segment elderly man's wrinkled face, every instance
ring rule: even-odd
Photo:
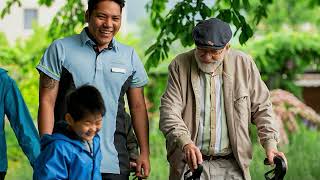
[[[229,49],[230,45],[228,44],[222,49],[218,50],[214,50],[210,48],[203,48],[197,47],[195,51],[195,57],[199,68],[204,72],[208,73],[212,73],[214,70],[218,62],[221,62],[223,59],[225,54]]]
[[[203,63],[205,64],[209,64],[214,62],[217,61],[222,60],[224,56],[226,51],[229,49],[230,45],[228,43],[224,48],[219,50],[215,50],[210,48],[205,48],[197,47],[196,50],[196,55],[199,60]]]

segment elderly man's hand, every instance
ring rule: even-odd
[[[203,160],[202,159],[202,155],[198,147],[197,147],[192,143],[185,145],[183,149],[187,163],[192,172],[196,169],[197,169],[198,164],[202,164]]]
[[[274,149],[271,148],[267,150],[266,153],[269,163],[272,165],[274,164],[273,160],[275,156],[281,156],[284,160],[286,164],[287,169],[288,167],[287,160],[283,152],[278,151]]]

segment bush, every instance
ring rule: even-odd
[[[34,120],[36,117],[38,105],[38,89],[39,75],[35,67],[39,62],[44,52],[51,40],[47,38],[47,34],[45,29],[40,27],[34,27],[34,35],[27,39],[22,41],[18,39],[15,46],[10,48],[8,44],[0,44],[0,67],[6,69],[11,77],[15,80],[20,89],[33,118]]]
[[[306,179],[309,180],[318,180],[320,176],[320,163],[318,163],[320,156],[318,152],[320,148],[320,142],[319,140],[320,136],[319,132],[315,131],[308,130],[304,125],[300,125],[300,131],[296,134],[290,134],[289,136],[290,144],[280,149],[285,152],[288,162],[288,170],[285,179],[290,180]],[[253,160],[251,164],[250,169],[252,180],[259,180],[264,179],[263,174],[272,168],[262,164],[265,157],[265,153],[260,144],[254,143],[254,151]]]
[[[254,59],[260,71],[262,78],[270,89],[282,89],[290,91],[296,96],[301,97],[301,89],[296,86],[294,82],[299,74],[303,74],[307,69],[320,70],[320,43],[319,45],[320,37],[317,33],[289,32],[274,32],[248,42],[247,45],[241,48],[245,52],[251,55]]]

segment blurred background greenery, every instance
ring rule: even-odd
[[[303,101],[302,88],[296,85],[297,76],[306,72],[319,72],[320,66],[320,37],[319,33],[320,21],[318,0],[280,0],[276,1],[242,0],[225,1],[221,0],[208,7],[210,11],[202,17],[219,16],[226,19],[229,13],[241,13],[239,17],[245,18],[245,22],[241,22],[246,28],[235,24],[235,21],[231,20],[233,30],[241,29],[241,33],[236,33],[232,43],[232,47],[240,49],[252,55],[261,73],[263,79],[271,90],[280,88],[289,91]],[[159,100],[166,86],[168,64],[178,54],[193,48],[190,38],[189,31],[182,26],[177,26],[176,35],[162,29],[173,25],[165,20],[166,14],[175,13],[162,6],[165,0],[149,0],[149,16],[161,16],[161,18],[145,18],[138,22],[140,28],[136,32],[116,35],[119,41],[134,47],[143,61],[148,64],[150,82],[145,90],[149,112],[150,126],[150,139],[152,172],[149,179],[162,180],[168,179],[168,164],[166,159],[165,140],[158,128],[159,114]],[[7,69],[20,88],[34,120],[36,120],[38,104],[38,73],[35,68],[47,46],[56,38],[79,31],[84,23],[82,18],[77,19],[71,18],[74,22],[64,19],[64,24],[77,24],[71,27],[62,25],[56,18],[50,27],[44,27],[34,24],[32,36],[24,39],[18,39],[14,44],[10,44],[4,34],[0,32],[0,67]],[[315,180],[320,179],[320,164],[316,161],[320,159],[319,152],[320,148],[320,136],[318,124],[306,125],[307,118],[293,114],[298,127],[294,132],[285,127],[289,142],[280,147],[287,155],[289,166],[286,179],[296,180],[300,179]],[[7,121],[5,131],[7,135],[9,167],[6,179],[32,179],[32,169],[22,152]],[[264,152],[257,140],[256,130],[252,126],[251,133],[254,150],[253,160],[251,166],[251,174],[253,180],[263,179],[263,174],[271,168],[262,164],[265,157]],[[170,34],[177,38],[170,39],[170,43],[162,44],[161,35],[166,37]],[[64,10],[68,10],[75,1],[68,1]],[[254,10],[260,10],[260,16],[264,17],[257,23],[256,18],[258,13]],[[51,0],[41,0],[40,3],[50,5]],[[247,31],[247,37],[246,41],[240,34]],[[156,44],[153,49],[146,53],[146,50]],[[202,15],[192,14],[200,20]],[[176,2],[177,8],[184,6]],[[244,4],[250,2],[250,9]],[[177,13],[186,13],[184,9]],[[265,7],[265,17],[263,9],[259,6]],[[159,25],[154,25],[157,20]],[[178,1],[185,3],[190,1]],[[248,36],[252,30],[252,36]],[[249,31],[246,23],[250,27]]]

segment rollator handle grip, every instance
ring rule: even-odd
[[[184,173],[184,180],[200,180],[200,177],[203,171],[203,165],[199,164],[198,165],[197,170],[196,168],[190,177],[189,174],[190,172],[191,174],[191,170],[190,169]]]
[[[271,170],[266,173],[265,172],[265,176],[266,180],[283,180],[284,177],[286,173],[287,167],[284,159],[280,156],[275,156],[273,160],[275,165],[275,168]],[[264,164],[266,165],[270,165],[270,164],[267,158],[264,159]],[[274,174],[274,176],[273,177],[269,177],[269,174]]]

